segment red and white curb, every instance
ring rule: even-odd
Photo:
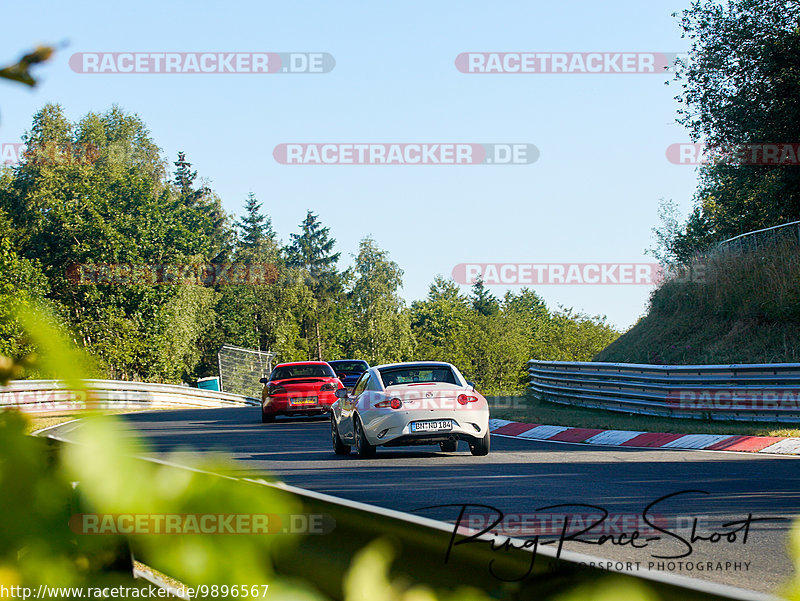
[[[521,439],[551,441],[637,448],[656,448],[751,452],[786,455],[800,455],[800,438],[735,435],[654,433],[635,431],[594,429],[524,423],[500,419],[490,419],[489,428],[492,434]]]

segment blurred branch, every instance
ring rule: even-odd
[[[0,68],[0,78],[19,82],[32,87],[36,85],[36,81],[30,72],[30,68],[35,65],[45,62],[50,59],[55,50],[53,46],[38,46],[35,50],[25,55],[15,64]]]

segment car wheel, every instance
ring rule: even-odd
[[[343,444],[338,432],[338,428],[337,427],[332,413],[331,416],[331,433],[334,453],[338,455],[349,455],[351,451],[351,447]]]
[[[275,422],[275,414],[271,414],[265,413],[262,409],[261,419],[262,423],[271,423]]]
[[[489,454],[490,448],[490,433],[487,431],[486,435],[480,440],[470,444],[470,450],[473,456],[484,456]]]
[[[449,440],[444,442],[440,442],[439,445],[442,452],[447,452],[449,453],[456,452],[457,448],[457,444],[458,444],[456,440]]]
[[[360,418],[356,417],[354,420],[356,451],[357,456],[361,459],[375,457],[376,452],[375,446],[371,445],[366,438]]]

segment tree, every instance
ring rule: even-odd
[[[590,316],[584,313],[575,312],[570,308],[561,308],[557,311],[553,312],[552,317],[544,333],[544,348],[549,350],[549,356],[533,357],[544,360],[583,361],[589,361],[603,349],[619,337],[619,333],[607,321],[606,316]]]
[[[263,213],[255,195],[251,193],[245,202],[244,213],[236,222],[237,236],[232,258],[239,263],[259,264],[275,276],[276,281],[220,286],[218,299],[213,311],[215,323],[203,342],[203,360],[199,368],[204,376],[217,372],[216,353],[224,343],[243,347],[276,352],[280,361],[302,360],[309,357],[308,343],[302,337],[299,325],[306,316],[312,315],[315,301],[307,284],[292,275],[280,254],[269,216]]]
[[[42,300],[47,291],[47,281],[35,262],[19,257],[13,247],[11,222],[2,210],[0,210],[0,356],[20,357],[34,350],[25,338],[22,328],[16,319],[17,310],[30,299]]]
[[[498,299],[489,291],[485,287],[482,277],[478,276],[472,287],[472,306],[479,314],[487,316],[497,314],[500,309]]]
[[[437,276],[429,288],[427,297],[423,300],[413,302],[411,306],[411,323],[416,345],[416,355],[423,359],[447,361],[458,366],[463,370],[470,363],[467,346],[472,309],[468,297],[462,293],[456,283],[441,276]]]
[[[323,342],[320,325],[328,316],[332,303],[342,292],[342,279],[336,267],[341,253],[333,252],[336,240],[329,237],[329,228],[322,226],[317,215],[309,210],[300,226],[301,232],[291,234],[291,243],[285,248],[287,266],[297,270],[312,292],[316,305],[314,311],[304,319],[306,326],[306,337],[312,339],[315,359],[320,359],[324,356]]]
[[[187,204],[191,204],[202,196],[205,190],[196,190],[192,187],[197,176],[197,171],[191,171],[191,164],[186,159],[184,152],[178,151],[178,160],[173,163],[175,167],[173,182],[178,188],[180,196]]]
[[[161,157],[142,120],[115,107],[103,114],[90,113],[74,125],[67,120],[60,105],[47,105],[35,115],[31,129],[24,136],[30,150],[0,189],[0,206],[12,224],[12,242],[20,258],[39,264],[48,282],[47,298],[75,333],[78,342],[98,356],[112,377],[173,381],[189,375],[198,361],[195,353],[215,291],[197,286],[183,289],[173,285],[84,285],[69,278],[69,268],[77,264],[124,264],[141,265],[208,262],[226,246],[217,218],[221,214],[217,200],[205,192],[191,201],[168,181]],[[98,150],[91,162],[52,161],[50,154],[40,155],[41,149],[83,144],[91,144]],[[190,324],[182,316],[196,316],[197,321]]]
[[[351,350],[353,355],[366,360],[372,364],[394,362],[410,358],[413,349],[413,340],[409,315],[398,292],[402,285],[402,271],[396,263],[390,260],[387,252],[380,249],[372,238],[366,237],[360,242],[358,255],[353,269],[355,278],[349,296],[355,325]]]
[[[260,249],[268,245],[275,246],[275,233],[272,228],[271,219],[261,212],[262,204],[258,202],[252,191],[248,196],[245,205],[245,215],[239,219],[236,225],[239,235],[239,247],[254,250]]]
[[[220,200],[207,185],[202,184],[197,187],[194,183],[198,173],[191,170],[191,164],[186,158],[184,152],[179,152],[175,167],[173,182],[177,189],[177,194],[173,196],[171,209],[181,217],[174,224],[180,226],[180,231],[183,236],[190,239],[193,247],[201,249],[202,253],[214,262],[224,262],[234,243],[233,230],[226,215],[221,206]]]
[[[796,165],[741,164],[731,158],[731,154],[742,148],[768,144],[796,143],[800,136],[800,5],[796,0],[730,0],[726,5],[710,0],[695,0],[680,18],[683,35],[691,40],[690,60],[677,69],[676,79],[682,87],[676,99],[682,104],[677,121],[689,129],[692,140],[706,143],[714,160],[700,167],[700,182],[695,197],[695,208],[682,232],[673,237],[669,250],[685,262],[693,249],[706,248],[715,242],[744,232],[800,219],[800,172]]]
[[[322,226],[317,215],[309,210],[304,221],[300,224],[301,234],[290,233],[291,242],[286,251],[288,265],[305,270],[321,285],[322,281],[328,276],[337,273],[337,263],[341,253],[334,253],[335,239],[329,238],[329,228]]]

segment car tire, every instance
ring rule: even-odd
[[[356,449],[356,453],[358,457],[364,459],[374,457],[376,453],[376,448],[367,441],[360,418],[355,417],[354,422]]]
[[[442,452],[452,453],[457,451],[458,442],[455,440],[449,440],[444,442],[440,442],[439,445]]]
[[[333,414],[331,414],[331,433],[334,453],[337,455],[349,455],[351,451],[351,447],[344,444],[341,439],[339,435],[335,420]]]
[[[275,421],[275,414],[271,414],[265,413],[262,409],[261,418],[262,423],[274,423]]]
[[[470,450],[473,456],[484,456],[489,454],[490,448],[490,433],[487,431],[486,435],[481,439],[473,443],[470,443]]]

